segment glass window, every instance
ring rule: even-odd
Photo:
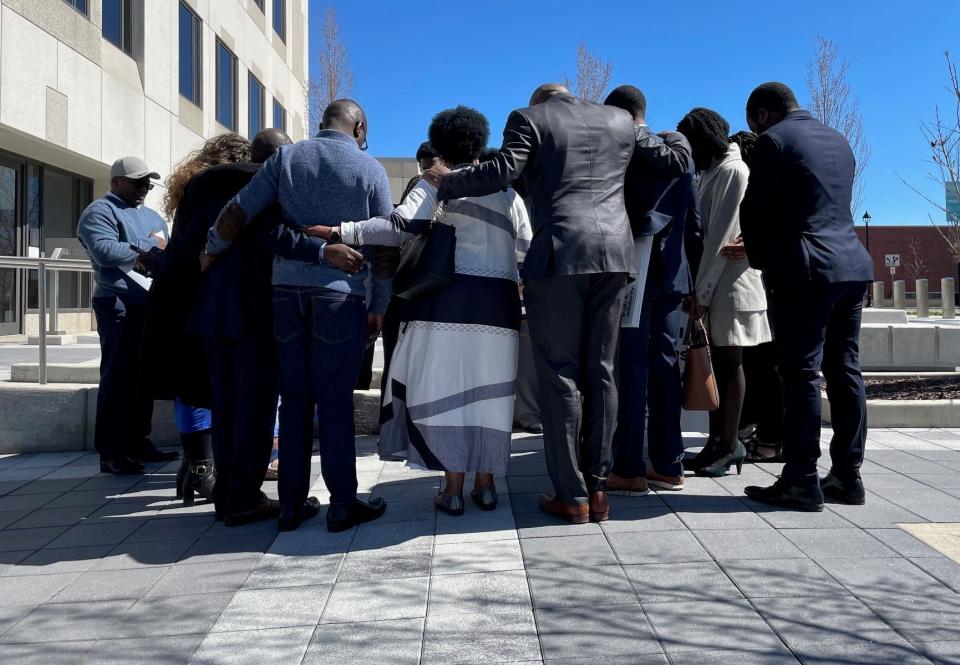
[[[77,11],[86,16],[88,11],[88,0],[65,0],[68,4],[74,7]]]
[[[286,34],[285,30],[286,24],[285,0],[273,0],[273,16],[272,20],[273,28],[277,35],[285,42]]]
[[[132,0],[102,0],[102,27],[103,37],[128,54],[132,55]]]
[[[90,180],[48,167],[44,167],[42,178],[42,221],[43,251],[45,256],[51,256],[56,248],[68,248],[75,245],[79,215],[92,200],[92,186]],[[81,273],[61,272],[58,278],[58,306],[62,308],[74,308],[87,306],[88,302],[84,300],[81,292],[83,279]]]
[[[181,2],[179,8],[179,89],[181,95],[198,106],[202,106],[202,22],[186,5]]]
[[[284,108],[277,99],[273,99],[273,127],[286,131],[286,112]]]
[[[251,139],[265,127],[265,114],[264,87],[256,77],[252,74],[249,74],[248,89],[248,134]]]
[[[260,10],[262,13],[264,10],[264,0],[253,0],[256,5]]]
[[[232,131],[236,131],[237,123],[237,58],[221,41],[217,39],[216,50],[216,120],[222,125]]]

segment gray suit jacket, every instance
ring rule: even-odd
[[[439,193],[439,200],[485,195],[507,187],[517,180],[531,211],[533,238],[524,262],[524,280],[563,275],[635,272],[633,241],[624,201],[624,179],[633,154],[649,169],[651,177],[677,177],[685,173],[690,157],[688,145],[678,133],[663,140],[648,132],[635,133],[633,120],[625,111],[560,94],[544,103],[512,112],[505,127],[503,145],[495,158],[472,168],[449,174],[443,180]]]

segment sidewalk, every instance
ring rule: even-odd
[[[771,483],[777,466],[746,466],[742,475],[717,480],[688,477],[688,490],[639,498],[613,497],[613,519],[603,525],[565,525],[538,513],[537,495],[549,489],[539,437],[516,436],[509,479],[500,479],[501,506],[488,514],[470,505],[461,519],[435,513],[431,502],[439,484],[437,475],[409,471],[399,463],[378,461],[373,438],[357,439],[360,489],[385,498],[390,504],[384,519],[341,534],[327,534],[321,516],[296,532],[278,534],[274,523],[231,529],[213,521],[210,506],[183,509],[173,498],[174,463],[143,477],[99,476],[95,456],[79,453],[0,457],[0,663],[150,665],[196,663],[276,665],[451,663],[749,665],[756,663],[960,663],[960,565],[897,527],[899,523],[960,522],[960,430],[872,431],[864,477],[870,493],[866,507],[831,505],[821,514],[774,511],[742,498],[744,485]],[[315,489],[325,498],[315,458]]]

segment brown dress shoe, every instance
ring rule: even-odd
[[[684,476],[669,476],[660,474],[650,467],[646,472],[646,477],[648,484],[662,490],[673,491],[680,491],[684,489]]]
[[[591,521],[598,522],[607,521],[609,518],[610,506],[606,491],[601,490],[591,493],[589,504],[589,516]]]
[[[542,495],[539,500],[539,504],[542,511],[549,514],[560,518],[574,524],[583,524],[589,522],[590,512],[588,504],[569,504],[560,500],[553,495]]]
[[[611,472],[606,479],[606,490],[608,494],[628,496],[643,496],[649,494],[648,481],[645,477],[623,478]]]

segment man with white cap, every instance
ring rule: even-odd
[[[137,157],[128,156],[117,160],[111,167],[110,193],[90,204],[81,215],[78,224],[78,236],[93,263],[96,286],[92,300],[100,334],[101,360],[95,433],[95,445],[100,457],[100,471],[119,474],[134,474],[142,471],[144,462],[159,462],[177,459],[177,453],[158,450],[148,439],[151,427],[153,402],[138,395],[137,376],[149,280],[141,274],[142,266],[166,246],[168,235],[166,223],[157,212],[142,205],[146,196],[160,176]]]

